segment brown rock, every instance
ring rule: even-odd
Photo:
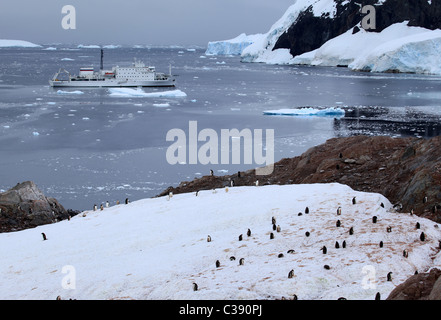
[[[397,286],[389,295],[386,300],[437,300],[441,299],[441,276],[441,270],[435,268],[426,273],[419,273],[412,276],[404,282]]]

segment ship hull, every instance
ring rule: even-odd
[[[109,80],[105,80],[87,81],[81,81],[57,80],[59,81],[53,80],[49,81],[50,86],[55,87],[174,87],[175,83],[174,79],[162,80],[140,81],[125,81]]]

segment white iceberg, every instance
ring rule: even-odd
[[[99,49],[102,47],[98,45],[85,45],[81,44],[77,46],[77,48],[90,49]]]
[[[0,39],[0,47],[25,47],[30,48],[37,47],[41,47],[40,45],[29,42],[28,41],[18,40]]]
[[[84,92],[78,90],[74,91],[69,91],[59,90],[58,89],[57,94],[62,95],[80,94],[84,94]]]
[[[229,40],[217,41],[209,42],[205,54],[208,55],[240,55],[246,47],[254,43],[258,39],[262,36],[261,34],[247,35],[244,32],[235,38]]]
[[[109,88],[108,90],[110,94],[109,95],[109,96],[114,97],[148,97],[152,98],[171,97],[187,97],[186,93],[180,90],[161,91],[155,92],[146,92],[141,89],[137,88],[138,89],[124,88]]]
[[[318,108],[306,107],[304,108],[285,109],[271,110],[263,111],[263,115],[270,115],[293,116],[313,116],[326,117],[330,116],[335,117],[344,117],[345,113],[344,109],[336,107],[324,108]]]

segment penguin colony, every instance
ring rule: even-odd
[[[366,233],[369,226],[377,227],[381,222],[381,218],[376,215],[368,217],[364,216],[363,219],[366,220],[366,229],[362,231],[355,230],[351,223],[353,218],[345,220],[345,216],[342,212],[342,208],[340,205],[337,209],[329,209],[329,211],[336,212],[335,216],[339,218],[334,223],[334,231],[338,230],[339,237],[334,241],[333,249],[329,250],[326,244],[322,244],[320,250],[323,258],[330,254],[334,255],[336,250],[340,251],[345,249],[349,246],[357,246],[357,231]],[[277,216],[272,216],[270,221],[268,221],[268,234],[271,241],[277,238],[276,234],[281,232],[281,227],[277,220]],[[286,280],[295,281],[296,277],[296,269],[303,267],[299,261],[293,260],[292,267],[287,273]],[[280,259],[285,259],[290,256],[295,256],[297,250],[293,249],[286,249],[287,256],[283,253],[271,254]],[[378,275],[377,281],[393,282],[392,273],[394,272],[390,271],[385,275]],[[323,233],[325,230],[309,230],[304,233],[306,239],[314,239],[314,233]],[[412,249],[406,247],[404,243],[400,253],[404,259],[408,258]],[[396,228],[389,224],[383,229],[386,233],[399,232]],[[333,272],[332,264],[328,263],[322,263],[324,272]],[[426,241],[426,236],[424,232],[420,232],[416,237],[422,242]],[[381,240],[377,248],[381,250],[387,245],[387,239],[385,235],[385,241]],[[299,295],[293,292],[289,297],[282,296],[280,299],[297,299]],[[304,211],[305,216],[312,214],[317,214],[307,206]],[[382,295],[377,291],[371,298],[379,301]],[[215,260],[215,269],[219,269],[223,266],[219,260]],[[357,206],[357,198],[353,197],[350,201],[353,206]],[[251,231],[249,227],[246,232],[248,240],[251,238]],[[288,226],[285,229],[294,225],[293,223],[289,224],[286,220],[281,223]],[[238,266],[244,265],[245,258],[240,258]],[[246,241],[242,233],[238,237],[238,241]],[[417,222],[414,229],[420,231],[421,225]],[[235,261],[236,257],[230,256],[229,261]],[[322,262],[327,262],[327,260],[322,258],[320,260],[318,255],[317,259]],[[377,205],[384,209],[384,203],[382,202]],[[193,289],[198,288],[197,284],[193,281]],[[304,213],[300,212],[296,215],[301,218]],[[346,297],[339,297],[340,300],[346,300]],[[439,240],[439,248],[441,251],[441,240]],[[207,241],[211,241],[211,237],[209,236]],[[377,232],[377,228],[372,232]],[[301,246],[300,243],[295,246]],[[395,286],[400,283],[394,283]],[[398,218],[397,224],[400,223]],[[417,269],[414,273],[418,273]],[[250,257],[251,262],[253,257]],[[317,242],[316,245],[321,244]],[[369,224],[368,220],[371,220]]]

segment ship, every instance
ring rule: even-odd
[[[147,66],[142,62],[135,59],[132,66],[124,67],[115,66],[110,70],[104,70],[103,65],[103,50],[101,49],[100,71],[95,71],[93,67],[81,67],[78,75],[71,75],[71,73],[62,67],[49,81],[50,86],[55,87],[175,87],[175,79],[171,73],[171,66],[168,74],[156,72],[155,66]]]

